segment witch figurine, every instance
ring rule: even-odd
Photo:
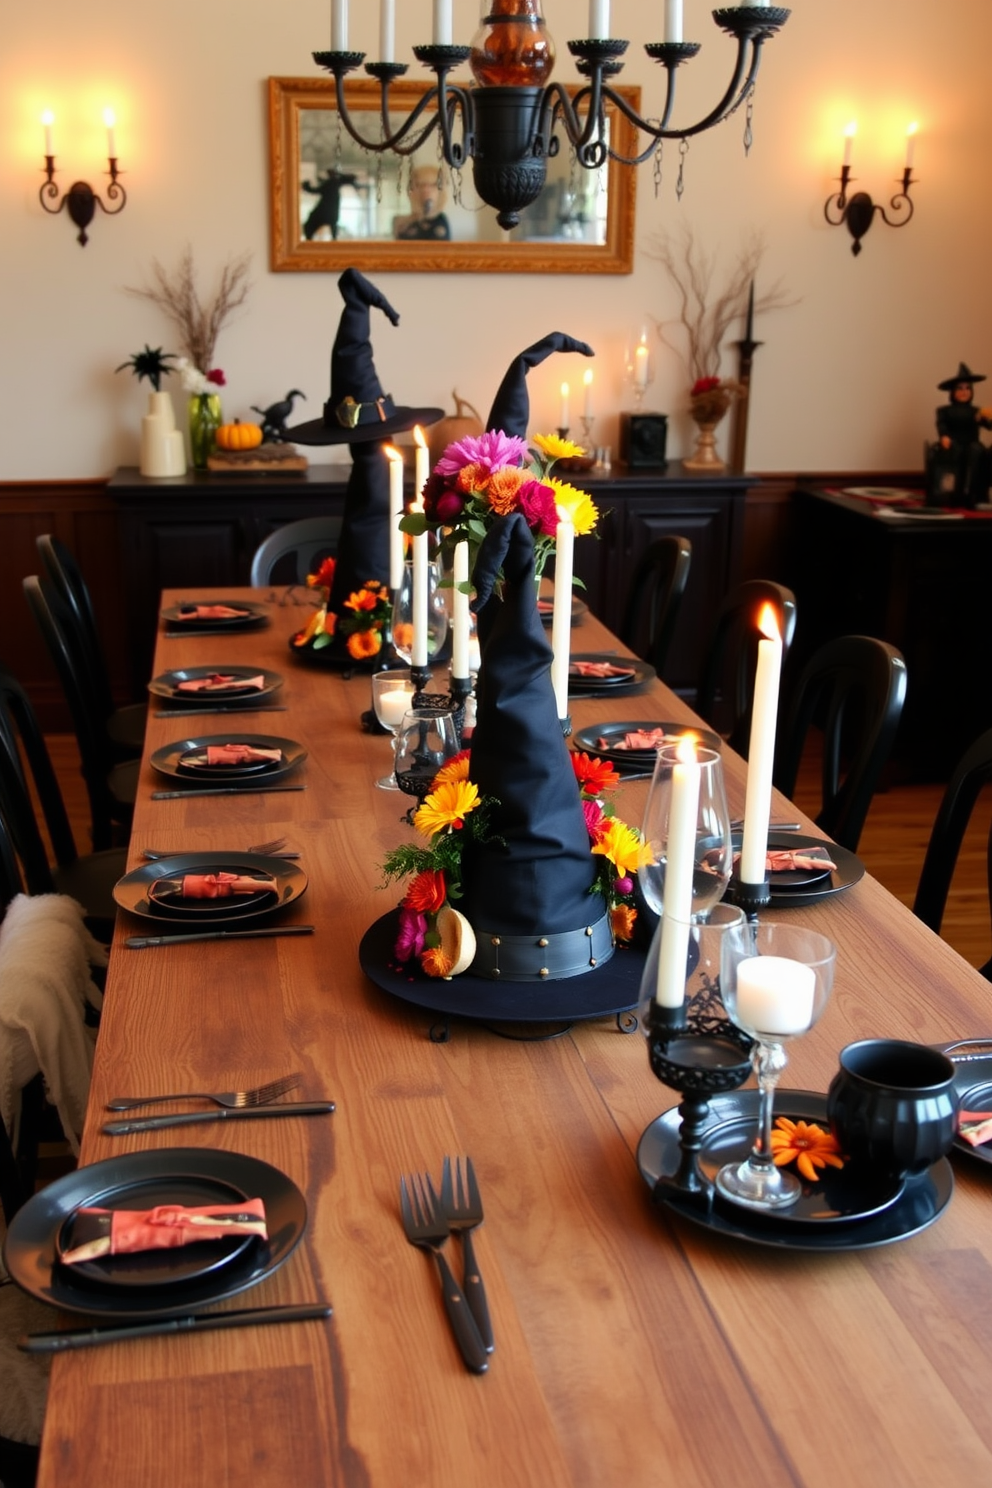
[[[948,402],[936,411],[938,440],[928,448],[927,469],[927,504],[933,506],[950,505],[969,509],[987,501],[992,477],[992,449],[980,439],[980,429],[992,429],[992,409],[980,408],[974,404],[974,385],[985,380],[985,375],[972,372],[965,363],[960,362],[957,374],[938,383],[939,389],[948,393]]]
[[[327,605],[293,641],[299,650],[308,651],[325,664],[353,667],[362,661],[374,665],[382,649],[382,627],[369,627],[365,622],[375,609],[389,610],[389,472],[384,447],[396,433],[433,424],[445,416],[442,408],[398,406],[382,389],[375,367],[370,339],[370,307],[380,309],[395,327],[401,318],[381,292],[353,267],[339,278],[339,289],[345,302],[331,354],[330,393],[320,418],[289,428],[286,435],[298,445],[349,445],[353,465],[345,497],[342,529],[337,554],[318,577],[328,592]]]

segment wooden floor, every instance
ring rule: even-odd
[[[906,905],[912,907],[923,857],[942,794],[940,784],[908,785],[900,784],[876,794],[859,847],[859,854],[872,874]],[[992,817],[992,788],[979,801],[963,846],[942,929],[942,936],[973,966],[983,965],[992,953],[992,926],[987,885],[987,845]],[[74,738],[68,735],[53,735],[48,740],[54,764],[63,789],[80,850],[88,849],[88,810]],[[818,765],[814,745],[804,763],[796,793],[797,805],[814,816],[818,808]]]

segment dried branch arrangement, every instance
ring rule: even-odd
[[[126,293],[149,300],[160,307],[176,328],[181,353],[203,375],[214,367],[216,344],[220,331],[233,313],[245,302],[251,287],[248,275],[251,258],[249,252],[230,259],[224,265],[216,292],[210,300],[202,301],[198,292],[192,249],[187,246],[173,275],[169,274],[158,260],[152,259],[152,284],[144,287],[126,287]]]
[[[686,227],[677,243],[663,236],[648,253],[665,267],[679,294],[679,315],[677,321],[654,320],[660,340],[680,357],[686,367],[692,385],[703,379],[718,377],[723,345],[732,324],[746,315],[748,295],[766,251],[763,237],[753,233],[745,242],[723,284],[715,288],[716,255],[708,255],[696,240],[691,228]],[[780,282],[755,297],[754,310],[756,314],[793,305]],[[677,325],[681,329],[680,344],[669,338],[669,328]]]

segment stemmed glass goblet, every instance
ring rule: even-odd
[[[733,854],[730,819],[725,788],[722,758],[716,750],[695,746],[694,761],[699,771],[699,787],[695,826],[695,845],[690,906],[685,906],[690,920],[703,921],[725,892],[732,872]],[[644,842],[651,848],[653,862],[639,870],[638,876],[647,903],[659,914],[664,914],[671,839],[673,797],[676,784],[676,772],[682,760],[676,751],[682,749],[681,745],[664,745],[658,752],[643,821]]]
[[[413,564],[408,560],[404,565],[403,579],[394,597],[392,624],[392,646],[398,657],[408,665],[412,664],[413,648]],[[444,590],[440,586],[439,571],[436,562],[428,563],[427,638],[426,654],[428,663],[438,654],[446,637],[448,626],[448,616]]]
[[[404,716],[398,732],[395,760],[397,784],[404,793],[415,796],[421,801],[429,793],[435,776],[443,764],[459,752],[460,744],[453,712],[424,708],[411,708]]]
[[[397,734],[406,712],[412,704],[414,693],[414,685],[408,669],[379,671],[372,675],[373,706],[378,722],[392,734],[391,742],[394,754],[394,769],[391,774],[377,780],[376,785],[382,789],[399,790],[395,772],[395,755],[397,744]]]
[[[759,1089],[759,1126],[754,1145],[748,1159],[722,1167],[716,1178],[717,1190],[733,1202],[764,1212],[786,1207],[798,1200],[803,1188],[797,1177],[774,1165],[771,1147],[774,1092],[787,1062],[785,1043],[811,1029],[827,1004],[833,983],[837,949],[827,937],[799,925],[774,923],[750,923],[750,953],[728,969],[720,990],[730,1020],[755,1040],[751,1058]]]

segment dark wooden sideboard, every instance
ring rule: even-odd
[[[341,514],[349,467],[313,467],[303,475],[230,476],[193,472],[174,480],[143,479],[136,469],[121,469],[108,481],[107,494],[117,507],[129,633],[130,673],[136,695],[149,676],[160,591],[165,587],[184,588],[204,596],[211,587],[247,583],[252,555],[260,542],[281,524],[308,516]],[[649,543],[662,534],[679,533],[693,543],[692,567],[666,681],[679,692],[693,691],[715,603],[740,574],[747,476],[724,473],[708,477],[687,472],[672,462],[663,469],[570,477],[592,495],[602,513],[596,537],[577,543],[576,572],[584,584],[583,598],[611,630],[620,626],[630,573]]]

